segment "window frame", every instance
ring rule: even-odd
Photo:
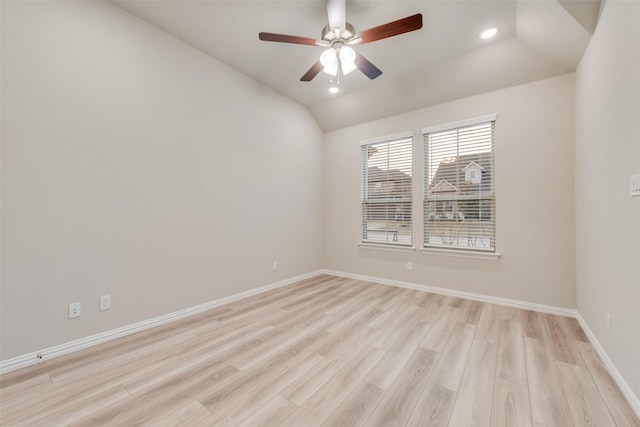
[[[494,114],[489,115],[447,124],[425,128],[421,132],[423,140],[423,162],[422,167],[423,175],[423,202],[422,207],[423,241],[421,252],[430,254],[460,256],[497,259],[501,255],[497,252],[496,237],[497,226],[496,211],[496,182],[495,163],[496,149],[495,126],[497,116]],[[434,197],[430,195],[430,149],[428,137],[433,134],[444,132],[458,131],[483,124],[491,124],[491,148],[489,157],[490,171],[490,192],[486,194],[479,193],[472,195],[456,194]],[[430,242],[430,225],[434,220],[429,218],[430,212],[429,203],[457,204],[461,201],[475,201],[478,200],[478,216],[482,211],[480,207],[486,200],[490,201],[490,223],[491,231],[488,236],[490,246],[486,248],[459,244],[435,244]],[[456,162],[461,157],[459,153],[460,139],[458,134],[455,138],[456,156]],[[454,170],[458,177],[463,169],[458,163]],[[452,211],[453,215],[460,214]]]
[[[360,142],[361,152],[361,225],[359,247],[366,247],[399,250],[414,250],[413,244],[414,240],[413,232],[414,230],[413,203],[414,173],[413,163],[414,159],[414,131],[409,131],[401,133],[382,137],[364,140]],[[368,155],[368,147],[393,143],[409,143],[409,148],[408,153],[411,170],[408,192],[404,192],[404,196],[408,195],[409,197],[403,197],[399,199],[392,198],[380,199],[372,199],[369,195],[368,171],[370,166]],[[404,242],[385,239],[385,241],[373,240],[366,237],[369,231],[367,225],[369,221],[366,216],[368,207],[376,205],[392,205],[400,203],[404,204],[409,206],[405,210],[411,219],[408,222],[408,229],[409,242]],[[389,221],[388,216],[384,221]]]

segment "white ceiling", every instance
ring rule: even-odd
[[[373,81],[356,71],[342,79],[340,93],[334,96],[328,92],[329,76],[321,72],[312,82],[299,82],[300,78],[319,57],[323,48],[319,47],[259,41],[257,34],[261,31],[317,38],[327,21],[325,0],[297,0],[289,1],[255,0],[207,1],[169,0],[149,1],[115,0],[116,5],[309,108],[323,130],[329,131],[476,94],[574,71],[596,25],[601,0],[513,0],[379,1],[346,1],[346,19],[359,31],[422,12],[424,25],[421,30],[355,47],[358,51],[384,72]],[[481,40],[477,35],[488,26],[498,26],[501,32],[491,41]]]

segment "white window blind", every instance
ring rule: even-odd
[[[380,142],[362,143],[362,242],[395,245],[412,246],[412,134]]]
[[[490,116],[489,121],[486,117],[447,128],[427,129],[423,131],[425,160],[424,207],[424,246],[451,249],[495,251],[495,183],[494,164],[495,142],[494,138],[495,116]]]

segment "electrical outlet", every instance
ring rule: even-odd
[[[606,315],[606,325],[607,331],[610,335],[611,333],[611,326],[612,318],[610,314],[608,312]]]
[[[109,310],[111,307],[111,296],[109,295],[104,295],[99,298],[99,307],[100,311]]]
[[[274,271],[278,270],[278,265],[277,261],[273,261],[272,266],[272,270]]]
[[[640,196],[640,174],[637,174],[630,177],[630,195],[633,196]]]
[[[81,316],[81,302],[73,302],[75,303],[70,303],[68,309],[68,315],[69,319],[79,317]]]
[[[406,264],[406,269],[410,271],[413,270],[413,265],[411,261],[408,261]]]

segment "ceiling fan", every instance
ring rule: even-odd
[[[381,75],[382,71],[360,54],[353,50],[350,46],[360,44],[364,44],[417,30],[422,28],[422,14],[417,14],[362,31],[358,33],[350,23],[345,21],[345,0],[327,0],[328,25],[323,28],[320,40],[303,37],[263,32],[259,32],[259,39],[265,41],[317,46],[321,46],[326,48],[320,57],[299,80],[307,82],[311,81],[321,70],[339,78],[340,70],[344,76],[357,68],[370,79],[374,79]]]

